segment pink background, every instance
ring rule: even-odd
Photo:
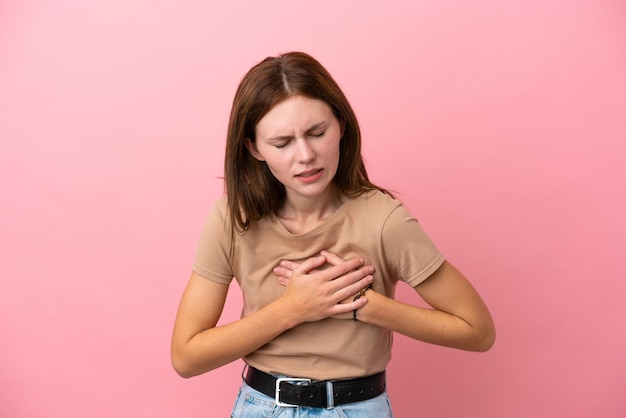
[[[626,4],[622,0],[466,1],[236,2],[117,0],[94,2],[75,0],[39,1],[0,1],[0,410],[2,417],[223,417],[229,414],[240,379],[241,362],[188,381],[176,376],[169,363],[169,340],[177,303],[188,276],[202,222],[211,203],[220,196],[224,140],[228,114],[236,86],[247,69],[266,56],[294,49],[308,51],[325,64],[348,95],[362,123],[365,157],[373,180],[396,191],[451,261],[469,276],[489,304],[498,326],[497,345],[487,354],[465,353],[398,338],[389,372],[389,391],[398,417],[623,417],[626,413],[626,279],[623,252],[626,229]],[[237,318],[239,297],[229,299],[225,321]],[[402,287],[400,297],[408,300],[413,293]]]

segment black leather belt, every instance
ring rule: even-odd
[[[385,371],[367,377],[345,380],[316,381],[311,379],[293,378],[278,378],[252,367],[248,367],[245,380],[249,386],[275,399],[278,406],[305,406],[326,408],[329,406],[327,393],[328,381],[332,386],[334,405],[338,405],[371,399],[381,394],[385,389]]]

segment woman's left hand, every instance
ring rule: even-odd
[[[301,264],[290,260],[282,260],[273,270],[273,272],[277,277],[280,284],[287,287],[293,271]],[[333,266],[336,266],[346,262],[346,261],[337,254],[324,250],[320,254],[325,258],[327,263]],[[339,303],[352,302],[355,296],[352,296]]]

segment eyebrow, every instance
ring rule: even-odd
[[[319,129],[325,126],[327,122],[326,121],[322,121],[314,124],[308,128],[306,129],[305,133],[309,134],[310,133]],[[290,140],[294,138],[294,136],[292,135],[279,135],[277,136],[271,137],[266,140],[269,141],[281,141]]]

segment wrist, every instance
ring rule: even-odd
[[[310,321],[300,310],[298,304],[294,304],[291,300],[284,296],[268,304],[266,307],[273,310],[274,320],[280,322],[282,327],[283,327],[287,330],[306,322]]]
[[[376,318],[377,314],[376,311],[381,308],[381,303],[386,297],[382,294],[373,289],[367,291],[365,296],[367,299],[367,303],[361,308],[357,310],[357,321],[373,325],[379,325]]]
[[[356,301],[362,297],[364,297],[367,291],[372,289],[372,285],[370,283],[368,286],[363,289],[354,297],[353,301]],[[357,316],[357,312],[363,308],[353,310],[352,316],[352,320],[356,322],[359,320]]]

